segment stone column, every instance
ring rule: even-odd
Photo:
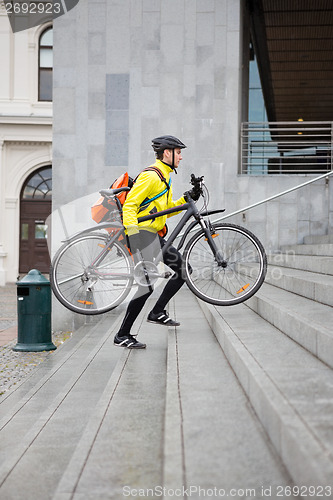
[[[3,222],[0,218],[0,286],[4,286],[6,282],[6,274],[4,264],[4,259],[6,258],[7,254],[4,249],[3,242],[2,237],[3,239],[3,233],[4,229],[3,226]],[[0,138],[0,188],[2,183],[1,180],[3,176],[3,164],[4,144],[4,140]],[[2,207],[2,213],[4,213],[4,207]]]

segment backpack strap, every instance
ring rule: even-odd
[[[147,198],[140,204],[139,212],[140,212],[145,209],[146,206],[156,199],[162,196],[167,192],[169,193],[171,182],[171,177],[168,184],[163,174],[159,168],[151,166],[153,167],[148,167],[144,169],[141,173],[145,171],[153,171],[159,176],[160,180],[164,182],[166,186],[166,187],[163,191],[152,198],[151,199]],[[139,173],[137,177],[136,177],[134,183],[136,180],[140,175]]]
[[[163,174],[159,168],[152,166],[150,167],[145,168],[142,172],[147,171],[154,171],[159,177],[161,181],[165,184],[168,191],[169,191],[170,187],[170,183],[167,183],[167,182]]]
[[[147,198],[140,204],[140,208],[139,212],[141,211],[148,205],[153,201],[164,195],[164,194],[169,190],[165,189],[163,191],[152,198]],[[170,189],[169,185],[168,188]]]

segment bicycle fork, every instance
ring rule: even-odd
[[[218,249],[216,243],[215,245],[214,237],[217,236],[212,225],[209,221],[204,221],[206,220],[200,218],[199,223],[203,230],[206,236],[206,240],[208,243],[212,251],[217,264],[219,267],[226,268],[227,266],[227,262],[224,258],[220,250]]]

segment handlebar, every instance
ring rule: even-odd
[[[191,177],[191,181],[190,181],[193,186],[201,189],[202,188],[202,184],[203,182],[204,176],[199,177],[195,177],[195,176],[192,172]]]
[[[196,200],[201,196],[203,196],[203,182],[204,176],[199,177],[195,177],[195,175],[191,173],[191,178],[190,183],[191,183],[193,187],[191,191],[188,191],[184,193],[185,198],[188,200],[188,199],[192,199],[192,197]]]

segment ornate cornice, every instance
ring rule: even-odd
[[[0,124],[28,125],[52,125],[53,120],[52,116],[43,116],[21,115],[6,115],[2,114],[0,117]]]
[[[27,146],[31,147],[32,146],[43,146],[52,144],[51,140],[46,138],[45,140],[40,139],[38,140],[30,139],[32,140],[27,139],[21,140],[15,140],[6,139],[4,142],[7,144],[26,147]]]

